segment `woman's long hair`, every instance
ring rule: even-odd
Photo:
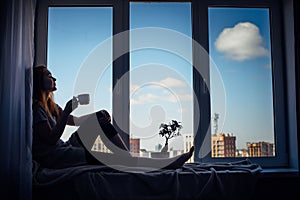
[[[53,92],[50,92],[48,97],[46,92],[44,92],[43,87],[43,81],[44,73],[47,69],[47,67],[43,65],[38,66],[33,68],[33,109],[35,109],[39,106],[42,106],[45,110],[49,116],[53,116],[56,117],[57,120],[59,116],[59,111],[57,106],[55,102],[54,103]]]

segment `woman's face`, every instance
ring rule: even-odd
[[[43,87],[44,91],[51,92],[57,90],[55,80],[56,82],[56,80],[48,70],[45,70],[43,73]]]

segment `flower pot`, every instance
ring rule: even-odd
[[[151,157],[154,158],[169,158],[169,152],[151,152]]]

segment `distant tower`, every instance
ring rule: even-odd
[[[213,120],[214,125],[213,123],[214,133],[214,135],[217,135],[218,133],[218,124],[219,114],[218,113],[214,113]]]

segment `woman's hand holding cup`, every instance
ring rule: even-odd
[[[85,105],[89,104],[90,100],[90,98],[89,94],[81,94],[77,96],[77,99],[80,105]]]

